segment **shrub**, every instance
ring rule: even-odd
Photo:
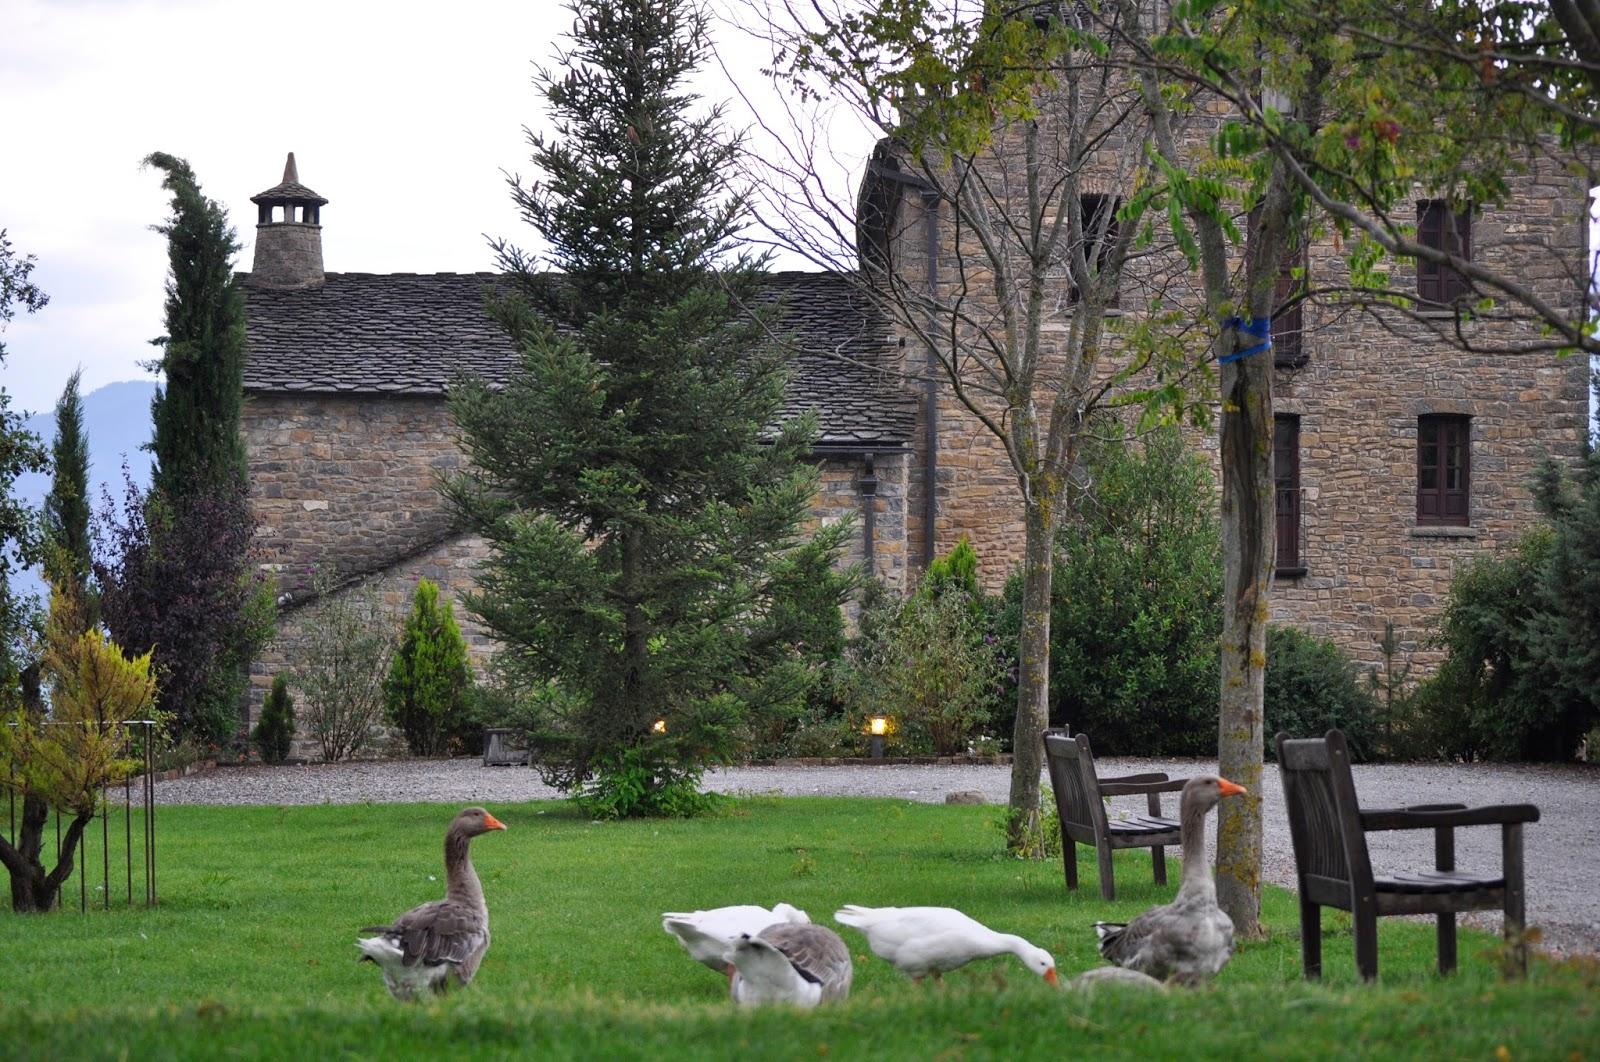
[[[248,498],[239,486],[199,489],[173,498],[141,491],[124,470],[125,488],[120,514],[108,494],[104,498],[96,529],[100,558],[94,565],[103,620],[110,633],[131,653],[151,652],[160,684],[160,707],[174,717],[177,734],[215,745],[235,738],[240,726],[239,711],[247,685],[250,662],[272,634],[275,612],[270,587],[252,568],[254,524]]]
[[[1283,731],[1294,737],[1318,736],[1335,727],[1346,733],[1354,759],[1370,759],[1376,746],[1376,701],[1361,679],[1357,666],[1333,641],[1308,634],[1293,627],[1270,626],[1268,630],[1264,706],[1264,730],[1268,736],[1267,753],[1273,753],[1270,735]]]
[[[1213,480],[1204,459],[1186,449],[1176,429],[1163,429],[1131,443],[1111,424],[1082,457],[1089,485],[1058,533],[1052,595],[1051,640],[1051,724],[1089,732],[1099,753],[1128,755],[1193,755],[1215,752],[1222,576]],[[1022,584],[1015,575],[1006,586],[998,627],[1003,645],[1017,644]]]
[[[990,722],[995,691],[1002,683],[1003,673],[994,638],[986,632],[970,594],[952,588],[939,594],[916,594],[901,605],[892,621],[881,631],[865,655],[858,708],[862,715],[883,714],[895,720],[897,742],[910,751],[930,750],[936,755],[954,755],[965,751],[969,737]]]
[[[1453,759],[1560,760],[1570,758],[1588,727],[1583,699],[1555,680],[1534,641],[1547,597],[1541,585],[1557,544],[1552,530],[1542,528],[1526,536],[1509,555],[1478,558],[1453,579],[1440,619],[1436,642],[1446,650],[1446,657],[1434,675],[1419,688],[1410,727],[1421,754]]]
[[[417,585],[412,608],[393,656],[383,690],[388,717],[401,731],[412,754],[422,756],[438,756],[447,752],[452,738],[467,722],[467,703],[473,680],[465,643],[448,600],[440,602],[438,585],[424,578]]]
[[[383,708],[383,682],[393,642],[380,617],[376,594],[370,586],[340,589],[330,569],[317,573],[312,591],[319,600],[306,618],[298,648],[299,661],[291,670],[291,682],[303,695],[302,718],[318,743],[323,760],[331,762],[353,757],[364,745]]]
[[[700,815],[718,806],[724,799],[718,794],[700,791],[701,769],[683,767],[669,758],[654,755],[646,745],[621,749],[606,759],[592,777],[576,791],[573,798],[583,812],[592,818],[609,820],[643,816],[684,818]]]
[[[269,692],[263,705],[262,713],[251,736],[264,763],[280,764],[288,758],[295,729],[295,722],[292,696],[288,692],[285,676],[281,674],[275,675]]]

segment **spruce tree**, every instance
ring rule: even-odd
[[[246,480],[246,456],[240,429],[245,338],[244,302],[233,271],[233,257],[239,246],[223,206],[203,195],[188,162],[159,151],[146,157],[145,163],[166,172],[163,187],[171,192],[172,217],[155,229],[168,237],[169,274],[165,307],[166,334],[152,342],[163,350],[156,365],[166,378],[152,400],[154,469],[153,482],[157,492],[171,498],[205,486],[242,486]]]
[[[88,597],[88,579],[92,563],[89,530],[90,507],[88,496],[88,444],[84,429],[79,369],[70,377],[55,408],[56,432],[52,447],[53,484],[44,502],[44,522],[49,548],[46,560],[53,584],[70,588],[80,599],[90,603],[84,614],[90,626],[95,622],[93,606]]]
[[[704,107],[685,86],[709,53],[705,14],[681,0],[577,0],[570,48],[555,69],[537,75],[554,132],[528,135],[538,181],[511,180],[514,202],[549,250],[543,264],[505,240],[494,245],[517,291],[494,308],[520,349],[520,365],[501,389],[477,379],[454,386],[449,402],[471,465],[448,491],[462,516],[494,549],[468,606],[506,648],[499,660],[521,687],[542,691],[531,751],[544,776],[555,784],[637,794],[606,805],[606,814],[692,811],[701,768],[736,754],[751,714],[772,702],[773,654],[755,648],[761,618],[770,611],[774,560],[797,545],[816,475],[802,460],[814,426],[792,419],[778,430],[785,377],[782,357],[764,337],[773,323],[746,309],[758,303],[764,261],[738,248],[747,198],[729,183],[741,146],[723,131],[720,107]]]

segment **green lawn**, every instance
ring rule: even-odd
[[[859,934],[843,931],[857,955],[856,985],[848,1004],[811,1012],[735,1012],[720,977],[690,961],[659,925],[660,911],[746,902],[792,902],[823,922],[839,904],[949,904],[1052,950],[1064,977],[1097,963],[1092,921],[1130,916],[1173,892],[1151,886],[1147,854],[1129,853],[1119,867],[1120,902],[1101,904],[1093,887],[1065,894],[1058,863],[1024,863],[999,857],[995,808],[945,807],[884,800],[749,798],[709,820],[595,824],[549,802],[491,808],[511,829],[475,841],[474,854],[491,906],[495,942],[474,986],[435,1004],[405,1007],[389,999],[373,966],[355,963],[354,931],[442,892],[441,835],[454,807],[415,805],[161,809],[159,908],[0,918],[0,1058],[365,1056],[802,1058],[835,1057],[962,1058],[1087,1055],[1098,1057],[1493,1057],[1503,1045],[1513,1058],[1600,1057],[1600,973],[1593,964],[1537,964],[1529,983],[1499,983],[1494,971],[1495,940],[1464,933],[1461,974],[1443,981],[1433,976],[1430,925],[1384,921],[1381,987],[1356,984],[1348,929],[1329,918],[1324,985],[1300,982],[1294,901],[1285,891],[1269,889],[1264,914],[1270,937],[1243,945],[1213,989],[1154,998],[1105,993],[1090,999],[1052,990],[1009,958],[975,964],[935,985],[913,985],[868,953]]]

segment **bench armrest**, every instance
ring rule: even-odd
[[[1109,784],[1163,782],[1169,780],[1169,775],[1162,772],[1151,772],[1108,778],[1097,779],[1102,787]]]
[[[1398,830],[1530,823],[1539,821],[1540,810],[1534,805],[1500,805],[1475,808],[1445,805],[1425,805],[1417,808],[1364,810],[1360,812],[1361,826],[1368,831]]]
[[[1103,782],[1098,786],[1102,797],[1181,792],[1188,779],[1172,779],[1153,782]]]

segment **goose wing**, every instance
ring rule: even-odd
[[[756,939],[772,947],[785,957],[800,977],[820,987],[823,1001],[843,998],[848,993],[853,977],[853,967],[848,948],[838,934],[825,927],[811,924],[779,923],[763,929]]]
[[[401,949],[403,966],[448,964],[459,965],[466,962],[487,944],[487,923],[482,913],[466,905],[449,900],[439,900],[420,905],[400,916],[389,926],[369,927],[361,931],[381,934]]]

